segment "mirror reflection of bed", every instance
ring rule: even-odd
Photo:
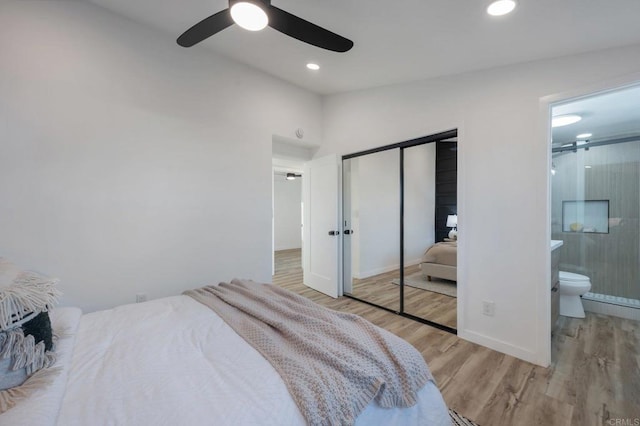
[[[345,229],[349,231],[343,241],[345,294],[398,313],[410,315],[454,330],[457,325],[457,247],[456,234],[449,238],[450,227],[446,219],[457,212],[457,174],[456,159],[457,143],[455,138],[406,146],[394,146],[374,152],[343,157],[343,202]],[[402,294],[400,289],[401,263],[404,282]]]
[[[425,277],[429,283],[436,279],[440,279],[457,282],[457,240],[447,240],[434,244],[427,249],[424,254],[420,266],[421,274],[415,276],[415,280]]]

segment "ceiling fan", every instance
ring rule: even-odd
[[[303,177],[302,176],[302,174],[290,173],[291,172],[287,173],[286,174],[285,176],[286,180],[294,180],[297,178]]]
[[[269,26],[282,33],[309,44],[325,49],[337,52],[345,52],[351,49],[354,43],[350,40],[287,12],[272,5],[270,0],[229,0],[229,7],[197,23],[181,35],[177,40],[178,45],[185,47],[190,47],[221,31],[235,23],[244,28],[253,31],[257,31]]]
[[[302,177],[302,174],[298,173],[288,172],[281,171],[277,171],[274,174],[277,176],[281,176],[283,177],[287,180],[294,180]]]

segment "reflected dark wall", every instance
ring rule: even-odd
[[[436,186],[435,193],[435,236],[436,242],[443,241],[449,234],[450,228],[446,227],[447,216],[457,214],[457,142],[446,142],[436,141],[436,171],[435,182]]]

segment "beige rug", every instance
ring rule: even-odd
[[[426,277],[422,275],[422,272],[419,272],[406,276],[404,280],[405,285],[417,288],[442,294],[453,297],[457,297],[457,287],[455,282],[443,279],[433,278],[433,281],[428,281]],[[393,284],[399,285],[399,278],[392,280]]]

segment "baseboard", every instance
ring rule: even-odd
[[[640,309],[608,303],[596,300],[591,300],[584,298],[582,300],[585,311],[633,320],[640,321]]]
[[[467,331],[458,329],[458,337],[502,353],[513,356],[520,359],[544,367],[548,367],[541,361],[541,357],[537,354],[526,349],[471,331]]]
[[[391,272],[400,268],[399,263],[394,265],[388,266],[374,269],[358,273],[353,272],[353,278],[359,279],[363,279],[367,278],[384,273]],[[416,260],[408,261],[405,262],[406,267],[412,266],[421,263],[421,258]]]
[[[283,251],[297,250],[301,250],[301,247],[291,247],[288,246],[284,247],[278,247],[274,248],[275,253],[276,252]]]

